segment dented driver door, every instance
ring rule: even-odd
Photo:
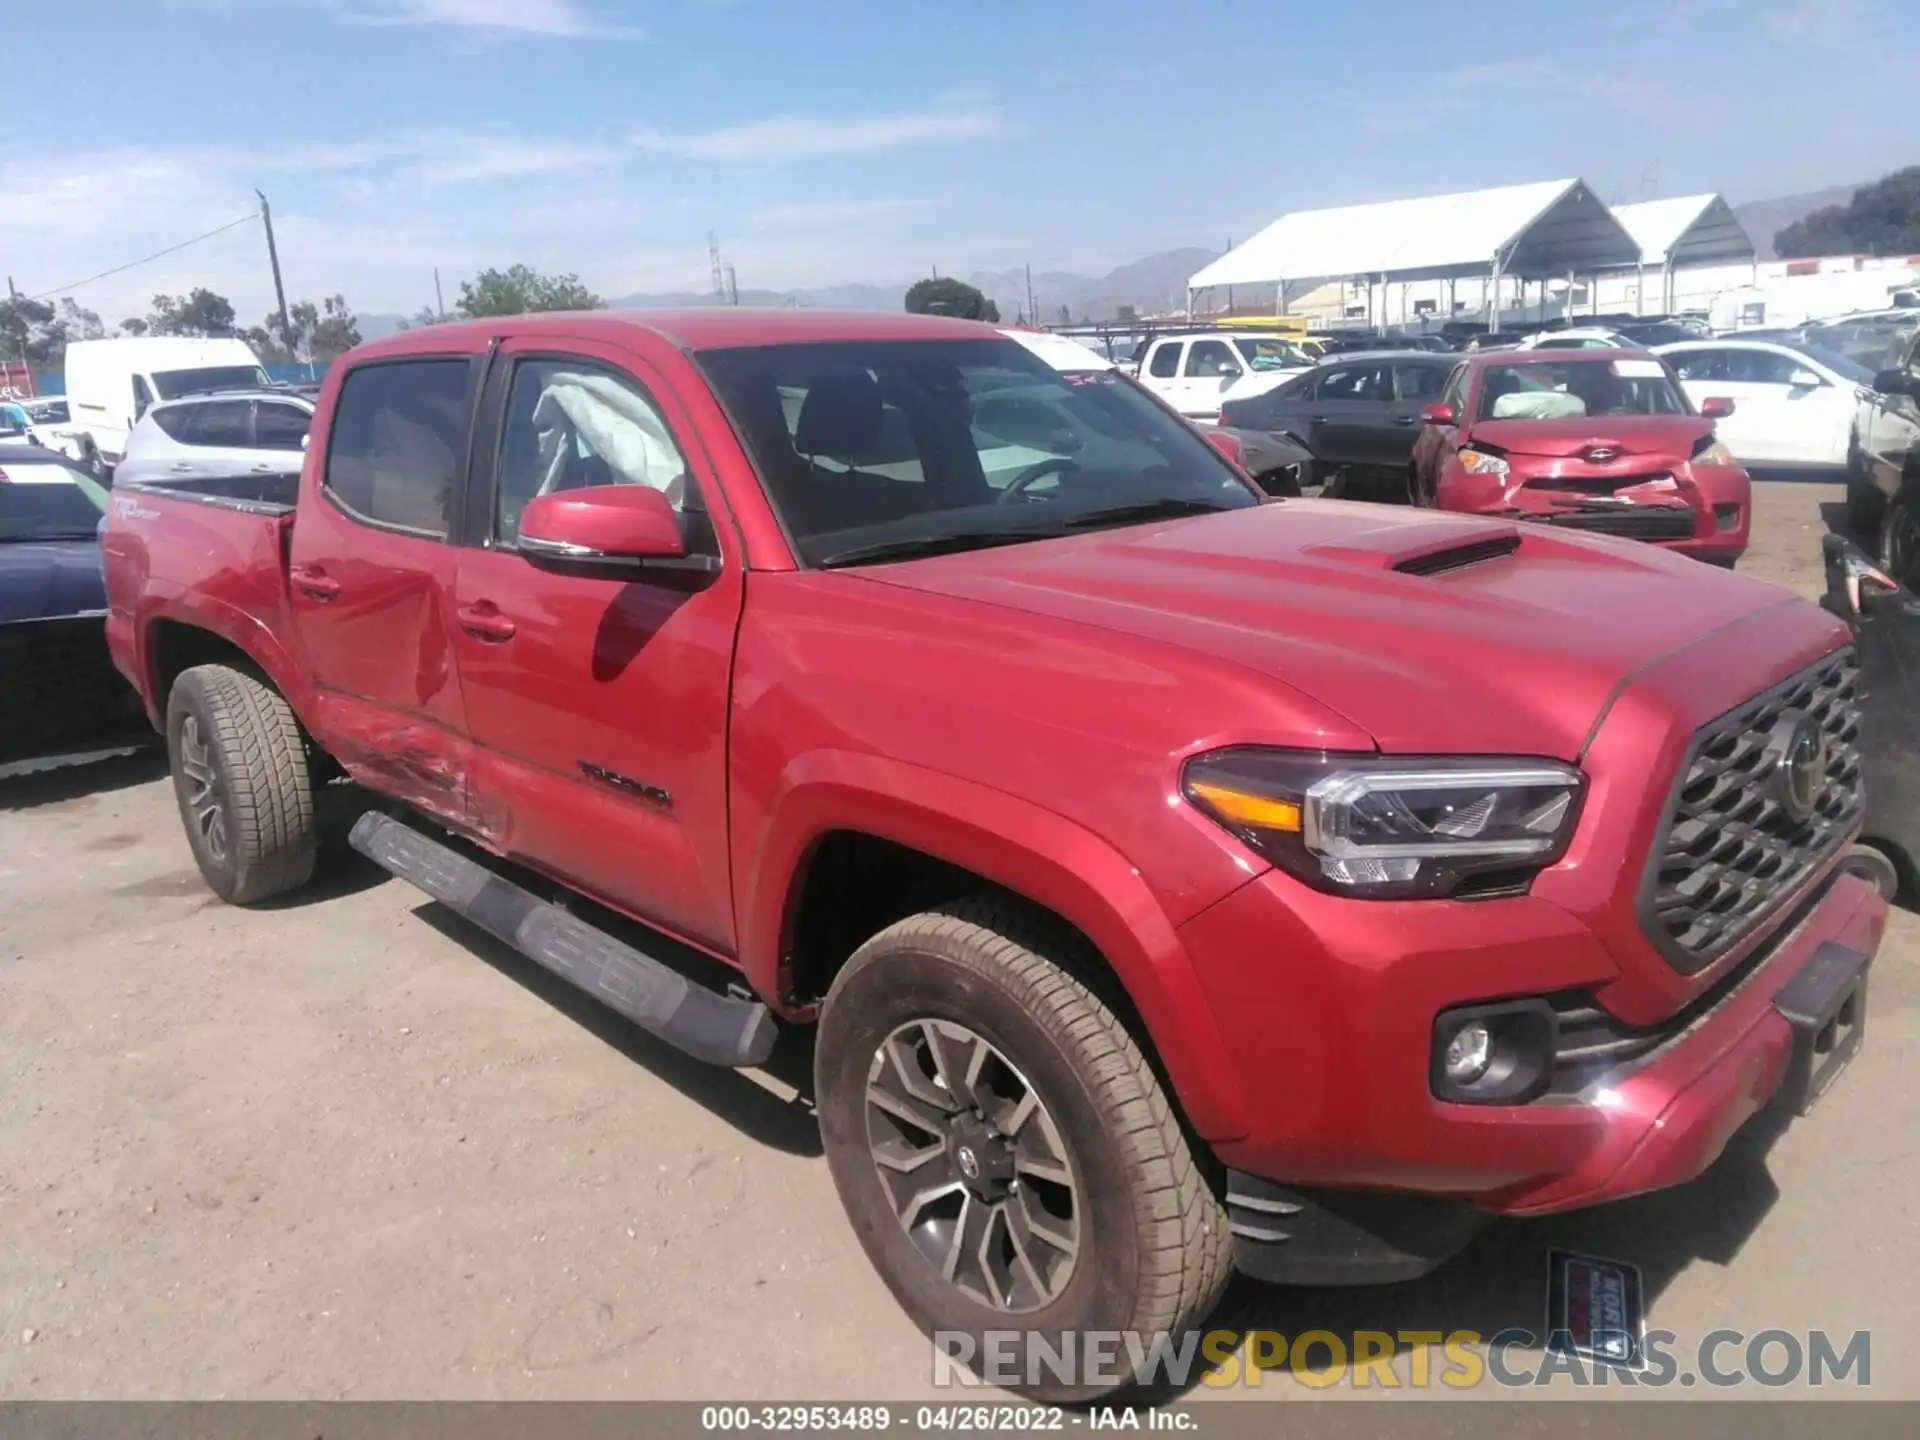
[[[473,749],[475,807],[491,844],[616,907],[725,954],[734,948],[727,827],[727,718],[733,642],[744,596],[743,561],[718,512],[718,496],[689,422],[660,373],[625,348],[549,336],[505,342],[490,374],[478,421],[471,511],[456,582],[455,639]],[[535,564],[516,547],[520,512],[537,495],[628,483],[664,490],[677,513],[687,553],[684,561],[612,574],[567,572]]]

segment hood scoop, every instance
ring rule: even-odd
[[[1449,518],[1410,523],[1400,522],[1366,530],[1344,541],[1308,546],[1304,553],[1319,558],[1403,574],[1429,576],[1441,574],[1515,554],[1521,543],[1521,531],[1510,522],[1467,522]]]
[[[1517,552],[1521,542],[1521,537],[1517,531],[1507,536],[1488,538],[1408,558],[1391,567],[1398,573],[1426,576],[1440,575],[1490,561],[1508,557]]]

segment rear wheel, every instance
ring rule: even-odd
[[[1212,1310],[1232,1273],[1225,1209],[1205,1178],[1154,1071],[1111,1009],[1058,962],[1085,944],[1014,902],[984,897],[903,919],[864,944],[837,977],[822,1009],[816,1051],[816,1095],[825,1148],[839,1194],[866,1252],[899,1302],[925,1331],[971,1336],[975,1358],[987,1353],[987,1333],[1014,1330],[1041,1335],[1056,1353],[1068,1332],[1105,1331],[1142,1335],[1187,1329]],[[1083,1374],[1064,1380],[1020,1358],[1018,1391],[1054,1401],[1089,1399],[1116,1387]]]
[[[286,700],[259,679],[229,667],[209,664],[184,671],[174,683],[169,700],[166,731],[177,801],[194,857],[209,887],[223,899],[238,906],[254,903],[297,888],[312,876],[317,850],[313,792],[304,735]]]

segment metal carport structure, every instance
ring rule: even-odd
[[[1731,208],[1718,193],[1648,201],[1615,207],[1614,214],[1640,247],[1643,256],[1634,268],[1640,273],[1640,291],[1644,289],[1645,268],[1659,266],[1661,273],[1660,311],[1672,309],[1674,271],[1681,266],[1756,260],[1756,248]]]
[[[1188,282],[1189,310],[1194,292],[1215,286],[1278,283],[1282,297],[1288,284],[1358,278],[1384,283],[1488,277],[1492,294],[1491,323],[1497,330],[1499,285],[1503,278],[1541,281],[1636,265],[1642,257],[1639,244],[1583,180],[1568,179],[1477,191],[1287,214],[1194,274]]]

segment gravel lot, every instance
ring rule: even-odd
[[[161,766],[139,757],[0,783],[0,1397],[888,1398],[932,1396],[930,1354],[873,1275],[841,1216],[802,1091],[808,1057],[793,1042],[766,1073],[717,1072],[682,1060],[351,854],[333,858],[319,890],[279,909],[240,912],[210,898],[191,863]],[[1911,1082],[1920,999],[1920,918],[1900,913],[1877,965],[1867,1049],[1811,1119],[1788,1128],[1757,1121],[1700,1184],[1573,1217],[1497,1225],[1441,1272],[1415,1285],[1334,1294],[1237,1286],[1222,1323],[1280,1329],[1479,1329],[1539,1324],[1549,1246],[1633,1259],[1646,1271],[1652,1323],[1694,1341],[1713,1328],[1872,1331],[1872,1394],[1920,1398],[1913,1275],[1920,1274],[1920,1087]],[[1823,515],[1838,514],[1838,486],[1762,484],[1750,572],[1817,595]],[[1269,1400],[1335,1394],[1275,1378],[1256,1392]]]

